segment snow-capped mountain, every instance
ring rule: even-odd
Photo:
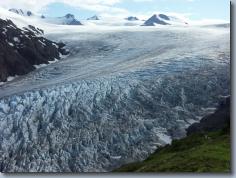
[[[82,25],[82,23],[76,19],[74,15],[72,14],[66,14],[65,16],[61,17],[51,18],[53,17],[44,18],[45,21],[48,22],[55,24],[68,25]]]
[[[161,19],[158,15],[154,14],[156,15],[154,15],[146,21],[145,20],[144,26],[148,26],[163,25],[170,25],[170,24]]]
[[[93,16],[87,19],[88,20],[100,20],[98,16],[96,15]]]
[[[185,21],[181,19],[174,16],[170,16],[163,14],[155,14],[147,20],[143,25],[144,26],[148,26],[165,25],[187,25],[189,24]]]
[[[43,22],[54,24],[63,25],[82,25],[82,23],[78,20],[76,19],[74,15],[69,13],[62,17],[47,17],[43,15],[36,15],[30,11],[26,10],[18,9],[9,9],[9,11],[17,14],[23,16],[28,17],[32,17],[30,18],[41,20]]]
[[[86,26],[111,26],[115,27],[122,26],[137,26],[137,27],[142,25],[143,23],[144,22],[135,17],[127,17],[127,18],[116,16],[94,16],[85,20],[81,22]]]
[[[126,20],[131,21],[135,21],[140,20],[138,18],[133,16],[128,16],[130,17],[126,18]]]
[[[26,16],[28,16],[29,17],[34,15],[31,11],[19,9],[18,9],[13,8],[8,10],[11,12],[13,12],[19,15]]]

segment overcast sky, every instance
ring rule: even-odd
[[[138,16],[141,18],[145,18],[159,12],[173,14],[181,16],[188,19],[195,20],[219,20],[230,21],[230,11],[229,0],[0,0],[0,6],[7,8],[20,8],[30,10],[37,13],[46,15],[51,16],[62,16],[67,13],[71,13],[75,15],[78,19],[84,19],[93,15],[112,16],[127,16],[131,15]]]

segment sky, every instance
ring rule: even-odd
[[[75,15],[78,20],[83,20],[94,15],[105,16],[122,16],[120,17],[135,16],[145,19],[156,13],[162,13],[171,14],[187,19],[194,21],[230,21],[230,0],[0,0],[0,6],[6,8],[19,8],[32,11],[36,13],[54,17],[64,16],[65,14],[70,13]]]

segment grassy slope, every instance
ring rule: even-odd
[[[221,172],[225,173],[230,172],[230,167],[231,163],[230,156],[230,136],[229,129],[224,129],[226,130],[221,131],[202,134],[195,134],[182,139],[173,141],[172,144],[159,149],[154,153],[148,157],[145,161],[131,164],[125,165],[118,169],[113,172],[174,172],[206,172],[204,173],[213,172]]]

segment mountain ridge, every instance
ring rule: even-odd
[[[188,25],[188,22],[186,22],[183,20],[179,18],[173,16],[169,16],[164,14],[156,14],[152,15],[148,20],[146,20],[142,26],[148,26],[165,25],[177,25],[184,26]]]
[[[65,16],[59,17],[47,17],[43,15],[36,15],[30,11],[28,10],[16,9],[12,8],[10,9],[9,10],[9,11],[25,17],[32,17],[40,19],[45,22],[48,22],[53,24],[68,25],[82,25],[82,23],[78,20],[77,20],[73,14],[69,13],[68,12]]]
[[[10,76],[21,75],[27,74],[35,69],[35,65],[45,64],[49,64],[49,61],[53,61],[56,59],[60,59],[60,54],[65,55],[69,53],[62,47],[66,46],[62,43],[57,43],[49,40],[43,37],[44,31],[38,28],[31,25],[22,29],[18,28],[11,20],[2,20],[0,17],[0,41],[1,39],[0,49],[1,53],[0,58],[0,82],[6,82]]]

